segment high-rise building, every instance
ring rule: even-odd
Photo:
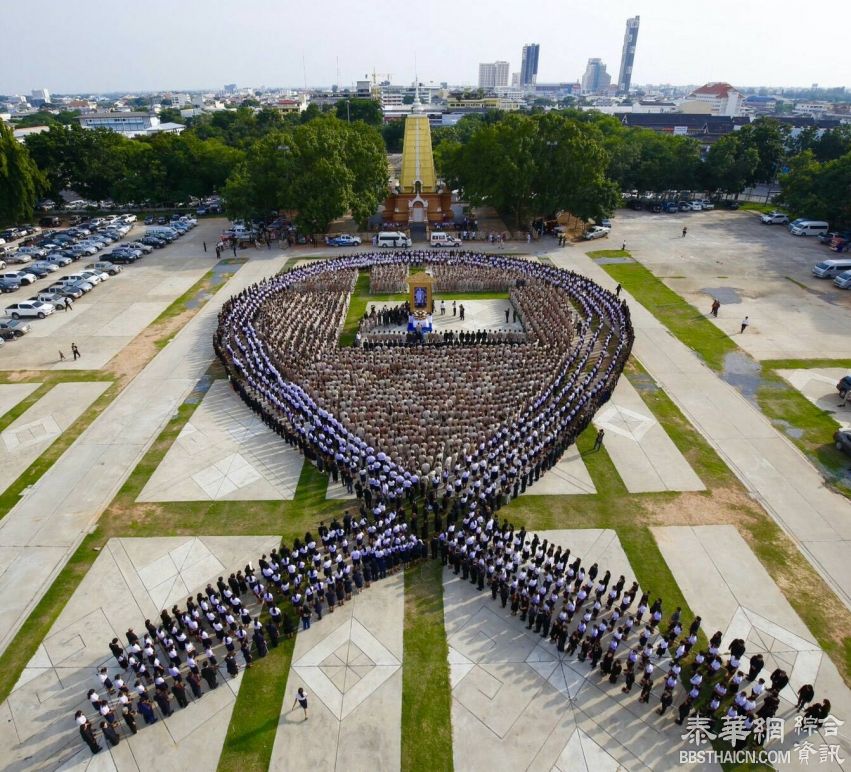
[[[628,94],[631,82],[635,52],[639,28],[640,16],[627,19],[619,74],[618,81],[618,93],[623,94]]]
[[[491,63],[479,63],[479,77],[478,84],[480,88],[485,88],[490,89],[507,87],[508,83],[509,69],[509,63],[505,61],[498,61]]]
[[[237,89],[237,84],[233,83],[225,84],[224,89],[225,94],[234,94]]]
[[[585,72],[581,80],[582,92],[586,94],[598,94],[607,91],[611,83],[611,77],[606,70],[606,66],[600,58],[589,58]]]
[[[536,81],[538,71],[539,51],[539,44],[525,44],[522,49],[522,55],[520,75],[520,86],[533,85]]]
[[[31,92],[30,102],[37,105],[43,104],[51,102],[51,95],[47,89],[33,89]]]

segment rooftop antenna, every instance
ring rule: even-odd
[[[306,71],[306,67],[304,53],[302,56],[303,73],[304,89],[306,92],[307,90]]]

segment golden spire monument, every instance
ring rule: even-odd
[[[398,188],[389,195],[385,203],[384,219],[388,222],[403,223],[424,223],[437,224],[452,221],[451,194],[437,179],[434,163],[429,119],[419,98],[419,85],[417,81],[414,101],[411,112],[405,119],[401,170]]]

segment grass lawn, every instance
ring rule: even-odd
[[[440,561],[430,559],[409,568],[405,573],[405,603],[401,746],[401,769],[405,772],[418,772],[422,770],[447,771],[453,769],[451,711],[451,692],[449,679],[448,650],[443,619],[443,567]]]
[[[264,772],[268,769],[286,688],[286,683],[296,639],[282,639],[277,648],[270,649],[266,658],[255,658],[252,668],[243,672],[242,680],[218,764],[218,772],[229,772],[237,769],[243,772]]]

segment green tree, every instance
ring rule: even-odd
[[[12,129],[0,121],[0,223],[9,225],[24,221],[31,217],[39,194],[43,186],[42,176],[24,145],[15,140]]]
[[[269,134],[255,142],[248,150],[244,160],[232,172],[223,191],[228,213],[235,216],[267,216],[279,210],[293,211],[297,225],[306,233],[323,233],[331,221],[350,211],[360,221],[372,214],[386,192],[387,170],[383,143],[379,131],[360,122],[349,125],[334,116],[326,115],[297,126]]]
[[[383,115],[380,104],[375,99],[355,98],[338,100],[335,105],[335,114],[340,120],[349,122],[362,121],[370,125],[380,127],[383,123]]]
[[[178,108],[170,107],[160,109],[159,118],[161,122],[185,123]]]
[[[826,220],[834,227],[851,228],[851,153],[820,164],[811,150],[807,150],[791,159],[789,172],[781,176],[781,193],[777,200],[793,213],[797,215]]]
[[[785,148],[789,131],[787,127],[783,126],[773,119],[762,117],[742,127],[736,134],[739,144],[746,150],[751,148],[756,151],[758,161],[749,179],[745,183],[751,185],[758,182],[770,182],[775,180],[785,157]]]
[[[707,154],[703,171],[705,189],[737,194],[742,192],[746,186],[752,182],[760,160],[757,149],[745,142],[740,141],[739,137],[734,133],[723,136],[712,145]]]
[[[382,136],[388,153],[401,153],[403,148],[404,126],[404,120],[394,120],[385,124],[382,128]]]
[[[507,114],[495,123],[479,125],[467,142],[447,141],[441,144],[438,156],[441,168],[451,186],[462,188],[466,198],[472,205],[493,205],[511,227],[525,226],[534,216],[551,215],[561,210],[567,210],[584,219],[609,214],[617,203],[617,188],[604,176],[610,158],[604,147],[601,132],[595,127],[555,113],[544,115]]]

